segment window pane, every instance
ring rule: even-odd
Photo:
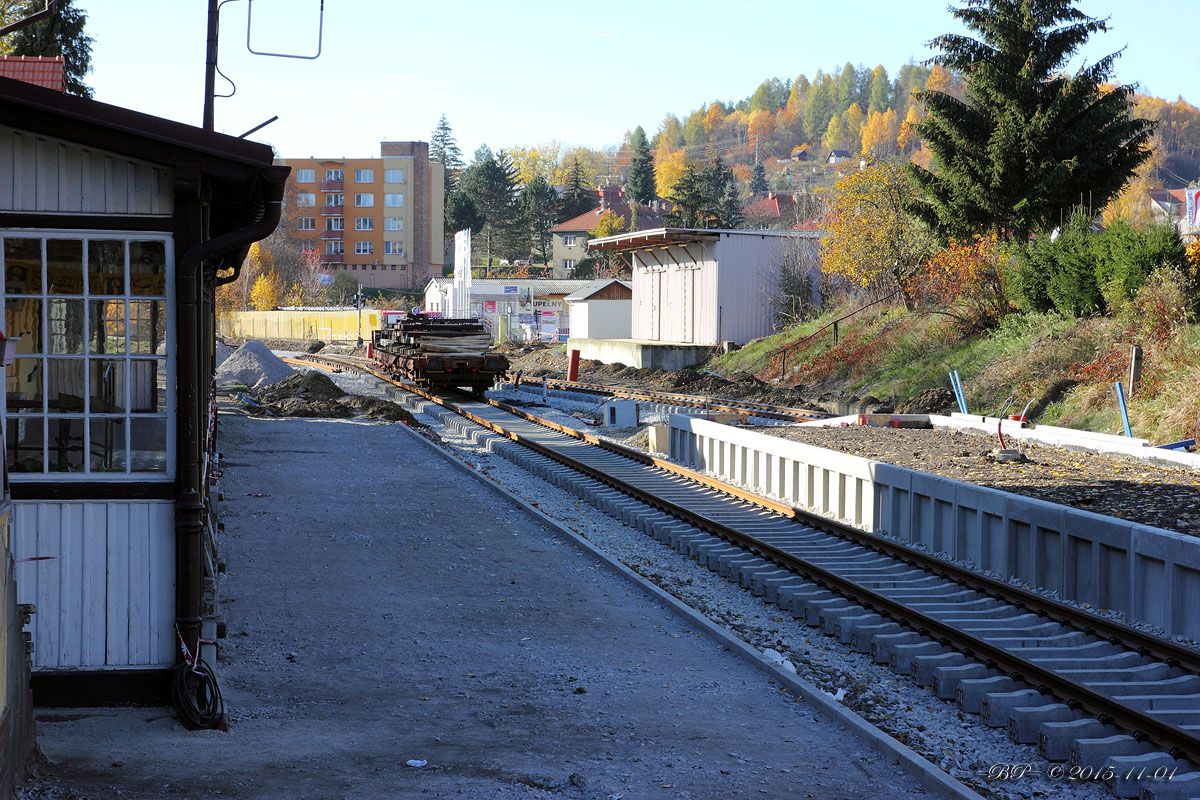
[[[40,473],[44,471],[44,417],[28,418],[13,417],[8,419],[6,429],[8,468],[12,473]]]
[[[88,242],[88,290],[90,295],[121,295],[125,293],[124,284],[124,242],[111,240],[93,240]]]
[[[126,400],[125,394],[125,364],[124,360],[106,359],[93,359],[88,362],[90,373],[89,389],[90,401],[90,413],[124,413]]]
[[[86,362],[82,359],[50,359],[47,363],[48,386],[47,391],[49,412],[72,413],[80,413],[84,410],[85,376]]]
[[[46,243],[48,294],[71,294],[75,295],[83,293],[83,243],[79,240],[48,239]]]
[[[5,238],[4,243],[5,291],[9,294],[37,294],[42,292],[41,239]]]
[[[6,387],[7,405],[9,413],[30,412],[42,412],[43,380],[45,365],[44,359],[32,358],[17,358],[14,363],[6,368]]]
[[[48,418],[49,448],[49,472],[82,472],[84,463],[84,418]]]
[[[165,331],[166,315],[165,302],[158,301],[130,300],[130,352],[148,354],[165,353]]]
[[[152,241],[138,242],[129,242],[130,254],[130,294],[145,296],[165,296],[165,243],[160,241]]]
[[[130,418],[131,456],[131,470],[137,472],[166,472],[166,423],[165,418]]]
[[[124,354],[126,345],[125,334],[125,300],[102,300],[89,302],[89,321],[90,331],[88,339],[88,352],[94,354]]]
[[[84,300],[48,299],[49,330],[49,352],[59,354],[83,354]]]
[[[165,410],[166,387],[165,382],[165,359],[135,359],[130,362],[130,383],[131,411],[138,413],[151,413]]]
[[[90,419],[90,469],[94,472],[125,472],[126,462],[125,419],[94,418]]]
[[[43,300],[36,298],[19,299],[7,298],[5,302],[5,332],[10,337],[21,337],[16,349],[20,353],[32,353],[43,352],[42,330]]]

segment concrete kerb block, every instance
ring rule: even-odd
[[[833,598],[833,593],[815,584],[808,584],[804,586],[783,588],[779,591],[776,603],[781,609],[791,614],[794,618],[803,620],[807,618],[807,604],[810,599],[818,599]]]
[[[852,603],[846,606],[838,607],[823,607],[818,610],[818,616],[822,630],[826,633],[831,635],[836,632],[839,620],[843,617],[856,617],[866,615],[870,613],[862,606]]]
[[[850,605],[850,601],[840,596],[832,596],[825,599],[814,599],[807,601],[804,605],[805,614],[804,619],[805,623],[811,627],[818,627],[822,626],[821,615],[822,610],[846,607]]]
[[[752,587],[756,593],[761,595],[766,602],[777,603],[780,589],[792,587],[796,588],[807,585],[812,585],[808,581],[786,570],[781,570],[779,575],[774,575],[770,573],[761,573],[755,576],[755,585]]]
[[[860,627],[874,626],[883,623],[884,619],[879,613],[870,612],[866,614],[854,616],[842,616],[836,622],[834,633],[839,641],[844,644],[852,644],[855,633]]]
[[[895,633],[877,635],[871,642],[870,653],[873,660],[878,663],[885,664],[890,663],[891,656],[895,647],[904,644],[926,641],[922,636],[914,631],[903,630]]]
[[[1015,691],[985,694],[982,699],[980,709],[980,716],[985,725],[990,727],[1007,729],[1009,717],[1013,709],[1042,703],[1045,699],[1041,693],[1033,689],[1023,689]]]

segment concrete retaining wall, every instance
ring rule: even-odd
[[[688,344],[674,344],[627,339],[572,338],[568,340],[567,350],[580,350],[581,358],[595,360],[608,364],[620,364],[639,368],[669,370],[674,371],[703,362],[712,354],[713,348],[709,346]]]
[[[670,457],[674,461],[770,497],[870,531],[881,532],[952,559],[970,562],[974,567],[1055,591],[1066,600],[1124,612],[1128,621],[1150,623],[1174,634],[1200,639],[1200,616],[1190,612],[1200,606],[1200,540],[1178,533],[950,479],[687,416],[670,417]]]

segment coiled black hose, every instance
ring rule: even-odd
[[[203,730],[222,729],[225,724],[225,710],[222,695],[214,672],[204,660],[197,658],[194,664],[183,662],[177,666],[172,677],[171,698],[183,725],[191,730]]]

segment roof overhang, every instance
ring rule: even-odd
[[[762,238],[812,238],[817,235],[815,232],[732,229],[707,229],[659,228],[625,233],[589,240],[587,249],[611,252],[626,252],[715,240],[722,236],[742,236]]]

